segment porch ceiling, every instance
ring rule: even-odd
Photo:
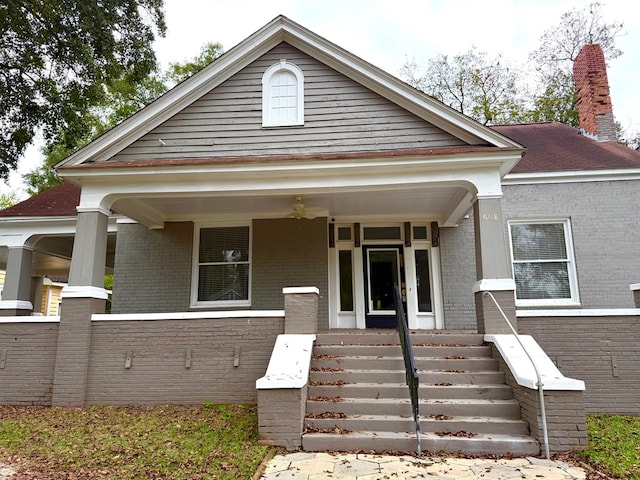
[[[189,196],[172,195],[152,196],[148,195],[123,198],[114,203],[113,210],[118,212],[144,224],[148,224],[149,212],[154,212],[154,217],[167,221],[197,221],[234,216],[245,218],[281,218],[290,215],[297,196],[301,197],[307,212],[311,212],[315,216],[326,216],[337,219],[354,217],[368,218],[400,216],[406,218],[424,218],[444,224],[448,222],[453,212],[460,210],[461,203],[469,202],[469,191],[461,186],[450,185],[445,187],[414,188],[395,188],[371,190],[336,191],[292,190],[266,194],[224,195],[204,194]],[[461,210],[468,211],[470,204]]]

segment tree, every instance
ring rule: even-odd
[[[89,108],[102,102],[106,94],[104,87],[128,74],[133,82],[146,77],[157,65],[152,45],[156,35],[164,35],[166,29],[162,0],[111,0],[107,2],[68,0],[5,0],[0,7],[0,177],[6,179],[10,170],[15,168],[19,158],[40,129],[48,145],[63,143],[73,144],[87,134],[85,115]]]
[[[603,19],[600,2],[593,2],[581,10],[573,9],[562,15],[559,23],[546,30],[540,38],[540,47],[529,55],[529,59],[535,67],[538,77],[538,86],[534,98],[534,106],[532,117],[535,121],[550,120],[560,121],[577,127],[578,121],[573,80],[573,63],[583,46],[589,44],[600,44],[607,60],[618,58],[623,52],[615,46],[615,40],[622,32],[624,26],[622,22],[606,23]]]
[[[10,207],[16,204],[19,200],[17,194],[14,192],[10,192],[8,193],[4,193],[0,194],[0,210],[3,209]]]
[[[174,85],[188,78],[200,70],[220,56],[224,51],[222,44],[218,43],[208,42],[201,47],[199,54],[189,60],[182,62],[170,63],[167,71],[164,76],[166,84]]]
[[[88,108],[83,117],[84,127],[82,135],[74,134],[69,138],[66,131],[62,131],[55,142],[51,143],[43,148],[44,161],[42,166],[24,175],[23,178],[28,187],[28,194],[34,195],[54,186],[61,182],[53,167],[72,153],[150,103],[168,90],[169,86],[181,82],[203,68],[223,53],[223,46],[218,43],[207,43],[202,46],[199,54],[182,62],[171,63],[166,72],[160,72],[156,67],[141,81],[129,72],[123,72],[122,76],[103,85],[104,94],[99,103]]]
[[[555,121],[575,126],[579,123],[573,81],[573,62],[582,47],[590,43],[600,43],[608,60],[615,59],[623,53],[615,46],[615,40],[624,27],[621,22],[607,23],[603,20],[600,3],[594,2],[582,10],[573,9],[562,15],[559,24],[547,29],[540,39],[540,47],[529,55],[529,60],[537,75],[524,77],[520,71],[511,67],[500,57],[490,58],[483,52],[477,52],[474,47],[466,53],[450,58],[441,54],[428,61],[425,75],[420,75],[416,61],[406,62],[401,71],[401,77],[411,85],[424,91],[446,104],[484,124]]]
[[[438,99],[447,105],[471,117],[484,124],[511,123],[522,120],[525,104],[521,94],[524,88],[515,69],[507,65],[501,57],[489,58],[486,52],[478,52],[474,47],[467,52],[450,58],[444,55],[439,55],[429,60],[425,75],[419,75],[419,69],[414,60],[406,62],[401,71],[401,76],[411,85]]]

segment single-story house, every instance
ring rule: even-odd
[[[640,153],[617,143],[604,63],[599,46],[585,46],[574,67],[582,129],[554,122],[486,127],[437,101],[281,15],[184,82],[57,165],[64,182],[54,189],[0,212],[0,267],[8,270],[0,308],[0,403],[62,405],[153,403],[257,402],[256,380],[264,374],[278,334],[364,331],[395,326],[394,284],[400,286],[411,331],[469,331],[498,337],[511,332],[495,303],[521,334],[530,334],[564,375],[585,381],[586,389],[551,398],[552,409],[576,434],[558,448],[584,445],[584,412],[640,413],[635,390],[640,382],[640,257],[636,243],[640,222]],[[69,273],[59,317],[33,317],[34,276]],[[104,272],[114,273],[111,314],[105,315]],[[538,429],[537,409],[529,420],[532,431]]]

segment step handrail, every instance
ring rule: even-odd
[[[415,362],[411,340],[409,334],[407,320],[399,287],[395,285],[394,292],[394,297],[397,325],[405,366],[406,382],[410,392],[417,442],[417,453],[421,456],[420,418],[419,417],[419,396],[418,392],[419,384],[419,378]]]
[[[513,335],[522,348],[533,367],[537,377],[537,381],[536,385],[538,388],[541,410],[544,445],[546,458],[549,459],[550,457],[546,415],[544,397],[544,386],[539,368],[531,355],[521,340],[519,335],[491,292],[487,291],[482,292],[485,297],[489,297],[493,302],[510,329]]]

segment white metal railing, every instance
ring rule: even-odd
[[[546,459],[550,459],[549,445],[544,397],[544,386],[539,368],[531,355],[521,340],[519,335],[496,300],[492,293],[484,290],[483,295],[491,299],[499,311],[509,328],[531,363],[534,369],[537,379],[536,385],[538,388],[540,403],[542,422],[543,436]]]

